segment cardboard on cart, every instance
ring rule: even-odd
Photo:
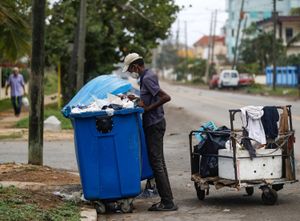
[[[247,150],[237,150],[236,156],[237,166],[237,180],[249,180],[272,179],[277,179],[282,177],[282,149],[257,149],[256,152],[257,157],[250,159],[249,154]],[[219,156],[218,161],[218,169],[219,177],[225,179],[235,180],[234,166],[233,159],[233,150],[221,149],[218,153]],[[227,156],[225,157],[221,156]]]

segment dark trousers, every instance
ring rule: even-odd
[[[157,189],[163,203],[172,202],[173,198],[172,192],[169,180],[166,166],[164,158],[163,147],[163,139],[166,127],[165,118],[162,121],[154,125],[144,128],[146,139],[148,151],[149,160],[153,171]]]
[[[14,110],[15,115],[17,116],[21,113],[22,101],[22,96],[13,96],[12,95],[11,100]]]

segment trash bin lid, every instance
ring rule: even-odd
[[[97,116],[104,116],[108,115],[106,111],[105,110],[101,110],[101,111],[90,112],[76,113],[70,113],[68,117],[71,118],[85,118]],[[125,115],[135,113],[142,113],[144,112],[143,108],[138,107],[136,108],[126,108],[119,110],[115,110],[113,113],[114,117],[116,115]]]
[[[71,100],[67,105],[63,107],[62,112],[65,117],[69,117],[69,116],[71,112],[71,108],[76,106],[79,105],[88,105],[92,103],[95,99],[95,98],[99,99],[103,99],[107,98],[108,93],[116,95],[121,93],[125,93],[131,90],[132,86],[128,81],[121,79],[115,75],[102,75],[95,78],[90,81],[79,90],[79,91]]]

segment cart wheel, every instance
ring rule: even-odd
[[[247,194],[249,195],[247,196],[252,196],[254,192],[254,188],[252,187],[246,187],[245,189]]]
[[[132,200],[130,200],[126,199],[125,201],[124,199],[122,203],[121,201],[120,208],[123,213],[132,213],[133,211],[133,205]]]
[[[266,188],[264,188],[262,194],[262,202],[263,200],[264,204],[269,205],[274,205],[276,203],[278,196],[277,197],[277,192],[274,190],[268,187]]]
[[[106,208],[104,203],[98,201],[96,202],[95,202],[94,206],[96,210],[96,212],[100,214],[104,214],[106,212]]]
[[[205,198],[205,190],[201,190],[201,189],[197,184],[195,181],[194,184],[197,194],[198,199],[200,200],[204,200]]]

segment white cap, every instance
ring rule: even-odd
[[[129,54],[125,57],[124,62],[123,72],[126,72],[128,69],[130,64],[136,60],[141,59],[143,58],[138,54],[136,53],[131,53]]]

